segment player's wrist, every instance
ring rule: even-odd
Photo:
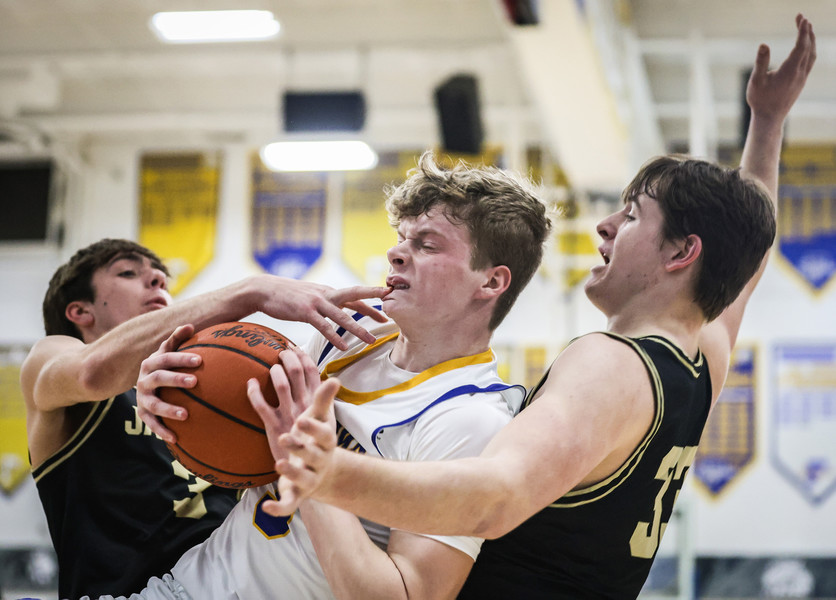
[[[264,306],[267,304],[269,296],[268,287],[268,278],[271,276],[264,274],[250,276],[234,284],[231,300],[232,305],[247,312],[241,314],[239,318],[242,318],[256,312],[262,311]]]

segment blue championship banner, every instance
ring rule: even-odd
[[[0,490],[5,494],[10,494],[23,482],[30,472],[29,466],[25,403],[19,384],[20,368],[26,354],[24,348],[2,347],[0,351]]]
[[[252,161],[252,250],[255,261],[266,271],[272,274],[297,279],[302,278],[322,255],[325,223],[325,210],[328,184],[326,172],[272,172],[264,164],[255,152]]]
[[[207,266],[213,258],[217,224],[219,169],[217,165],[221,156],[217,153],[171,153],[167,154],[146,154],[141,159],[141,172],[139,243],[151,249],[159,255],[171,273],[169,289],[175,296]]]
[[[807,344],[778,344],[773,351],[774,364],[773,411],[771,422],[771,453],[773,463],[778,472],[792,484],[813,504],[822,503],[836,488],[836,378],[836,344],[811,343]]]
[[[725,385],[712,411],[701,439],[693,467],[694,476],[709,494],[716,496],[726,489],[728,484],[737,478],[745,467],[752,464],[754,458],[755,438],[755,409],[757,393],[756,374],[757,359],[754,347],[739,344],[732,354],[729,371]]]
[[[792,269],[807,284],[805,287],[817,293],[822,291],[832,279],[836,271],[836,146],[792,146],[783,151],[779,191],[778,230],[778,246],[780,255]]]

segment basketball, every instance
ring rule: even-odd
[[[187,408],[189,416],[185,421],[162,420],[178,436],[177,444],[167,444],[175,458],[195,475],[215,485],[230,488],[246,488],[266,484],[278,478],[262,421],[251,405],[246,391],[249,378],[257,378],[267,403],[278,406],[278,400],[269,376],[270,367],[279,362],[278,353],[295,344],[281,334],[265,326],[243,322],[229,322],[203,329],[181,344],[177,350],[202,355],[201,365],[177,370],[195,374],[198,383],[192,388],[161,387],[158,391],[159,397],[165,402]]]

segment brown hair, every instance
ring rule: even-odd
[[[81,332],[65,315],[66,307],[72,302],[80,300],[91,302],[95,300],[95,291],[92,285],[92,278],[97,269],[107,264],[118,255],[147,257],[154,267],[169,275],[168,270],[157,255],[148,249],[132,241],[121,239],[103,239],[75,252],[67,263],[58,268],[51,278],[42,306],[45,331],[47,335],[65,335],[82,339]]]
[[[399,186],[386,189],[388,197],[386,204],[391,224],[396,227],[404,218],[414,218],[427,213],[438,204],[443,208],[445,216],[453,222],[466,225],[471,239],[471,269],[478,269],[501,265],[507,266],[511,272],[511,283],[499,299],[489,324],[491,330],[495,329],[507,315],[522,290],[536,271],[542,259],[544,242],[552,226],[544,206],[530,182],[509,172],[493,167],[469,167],[461,161],[448,170],[437,165],[431,152],[425,152],[419,159],[418,167],[409,171],[407,180]]]
[[[682,239],[694,233],[702,240],[702,253],[694,287],[694,300],[701,309],[707,321],[713,320],[736,299],[746,284],[757,271],[776,234],[775,207],[768,194],[760,184],[741,175],[740,169],[729,169],[704,161],[676,155],[656,158],[645,164],[623,193],[624,202],[644,192],[659,203],[664,221],[661,241]]]

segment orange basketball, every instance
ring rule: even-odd
[[[164,420],[165,425],[177,435],[177,444],[167,444],[174,457],[195,475],[215,485],[231,488],[248,488],[272,482],[278,478],[262,421],[251,405],[246,392],[249,378],[257,378],[267,403],[277,407],[278,400],[269,376],[270,367],[279,362],[278,353],[295,344],[276,331],[257,324],[242,322],[231,322],[213,326],[200,331],[181,345],[178,350],[202,355],[202,362],[198,367],[178,369],[197,376],[197,384],[190,389],[163,387],[157,391],[164,402],[185,407],[190,415],[185,421]]]

